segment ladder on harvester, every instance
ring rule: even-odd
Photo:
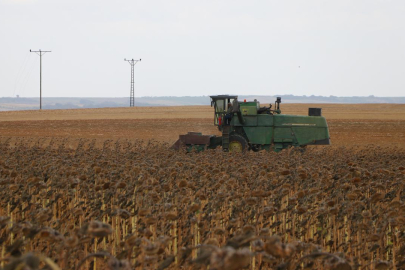
[[[223,151],[228,152],[229,150],[229,137],[230,129],[230,125],[225,125],[223,126],[222,135],[222,145]]]

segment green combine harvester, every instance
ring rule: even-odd
[[[246,150],[258,151],[263,149],[268,150],[273,150],[277,152],[293,146],[303,149],[308,145],[330,145],[330,138],[326,119],[322,117],[320,108],[309,108],[309,116],[287,115],[281,114],[280,106],[281,98],[277,98],[273,110],[271,103],[269,107],[260,107],[260,103],[256,100],[247,102],[239,102],[237,96],[223,95],[211,96],[211,106],[215,107],[214,120],[214,124],[222,132],[222,136],[208,135],[203,135],[197,132],[190,132],[185,135],[181,135],[172,148],[177,150],[182,149],[189,151],[202,151],[206,149],[214,149],[222,145],[223,151],[230,152],[242,152]]]

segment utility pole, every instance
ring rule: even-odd
[[[42,110],[42,55],[43,55],[48,52],[52,52],[50,51],[42,51],[40,48],[39,51],[32,51],[30,48],[30,52],[32,52],[37,53],[40,57],[40,110]]]
[[[124,61],[127,61],[131,66],[131,81],[130,98],[130,107],[134,107],[135,105],[134,85],[134,66],[135,66],[137,62],[141,61],[141,59],[137,60],[132,59],[130,60],[124,59]]]

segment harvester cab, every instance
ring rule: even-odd
[[[260,107],[260,102],[256,100],[239,102],[237,96],[227,95],[209,96],[211,97],[211,107],[214,107],[214,124],[222,132],[222,136],[208,135],[203,135],[197,132],[190,132],[185,135],[180,135],[179,140],[171,147],[174,149],[186,148],[187,152],[193,150],[200,151],[207,149],[213,149],[219,146],[226,152],[241,152],[247,150],[257,151],[261,149],[279,151],[293,146],[303,148],[309,145],[330,145],[330,139],[326,119],[322,117],[320,108],[309,108],[309,112],[308,116],[295,115],[282,115],[280,108],[281,98],[277,97],[273,110],[271,104],[267,107]]]
[[[222,125],[224,124],[225,118],[227,115],[233,112],[233,105],[237,103],[237,96],[221,95],[217,95],[219,96],[210,96],[211,100],[211,107],[214,107],[214,125],[219,127],[218,128],[221,130]]]

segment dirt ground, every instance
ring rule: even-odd
[[[181,107],[149,107],[86,109],[30,111],[16,111],[0,112],[0,140],[10,139],[15,140],[24,137],[34,141],[40,138],[67,138],[75,140],[82,138],[96,139],[99,144],[108,139],[127,139],[132,140],[139,139],[146,140],[153,139],[171,144],[175,142],[179,134],[184,134],[190,131],[198,131],[204,134],[219,134],[217,130],[213,125],[213,108],[206,106],[185,106]],[[330,129],[331,141],[334,146],[366,146],[372,144],[384,147],[393,146],[405,148],[405,104],[282,104],[281,111],[285,114],[307,115],[308,107],[319,107],[327,120]]]

